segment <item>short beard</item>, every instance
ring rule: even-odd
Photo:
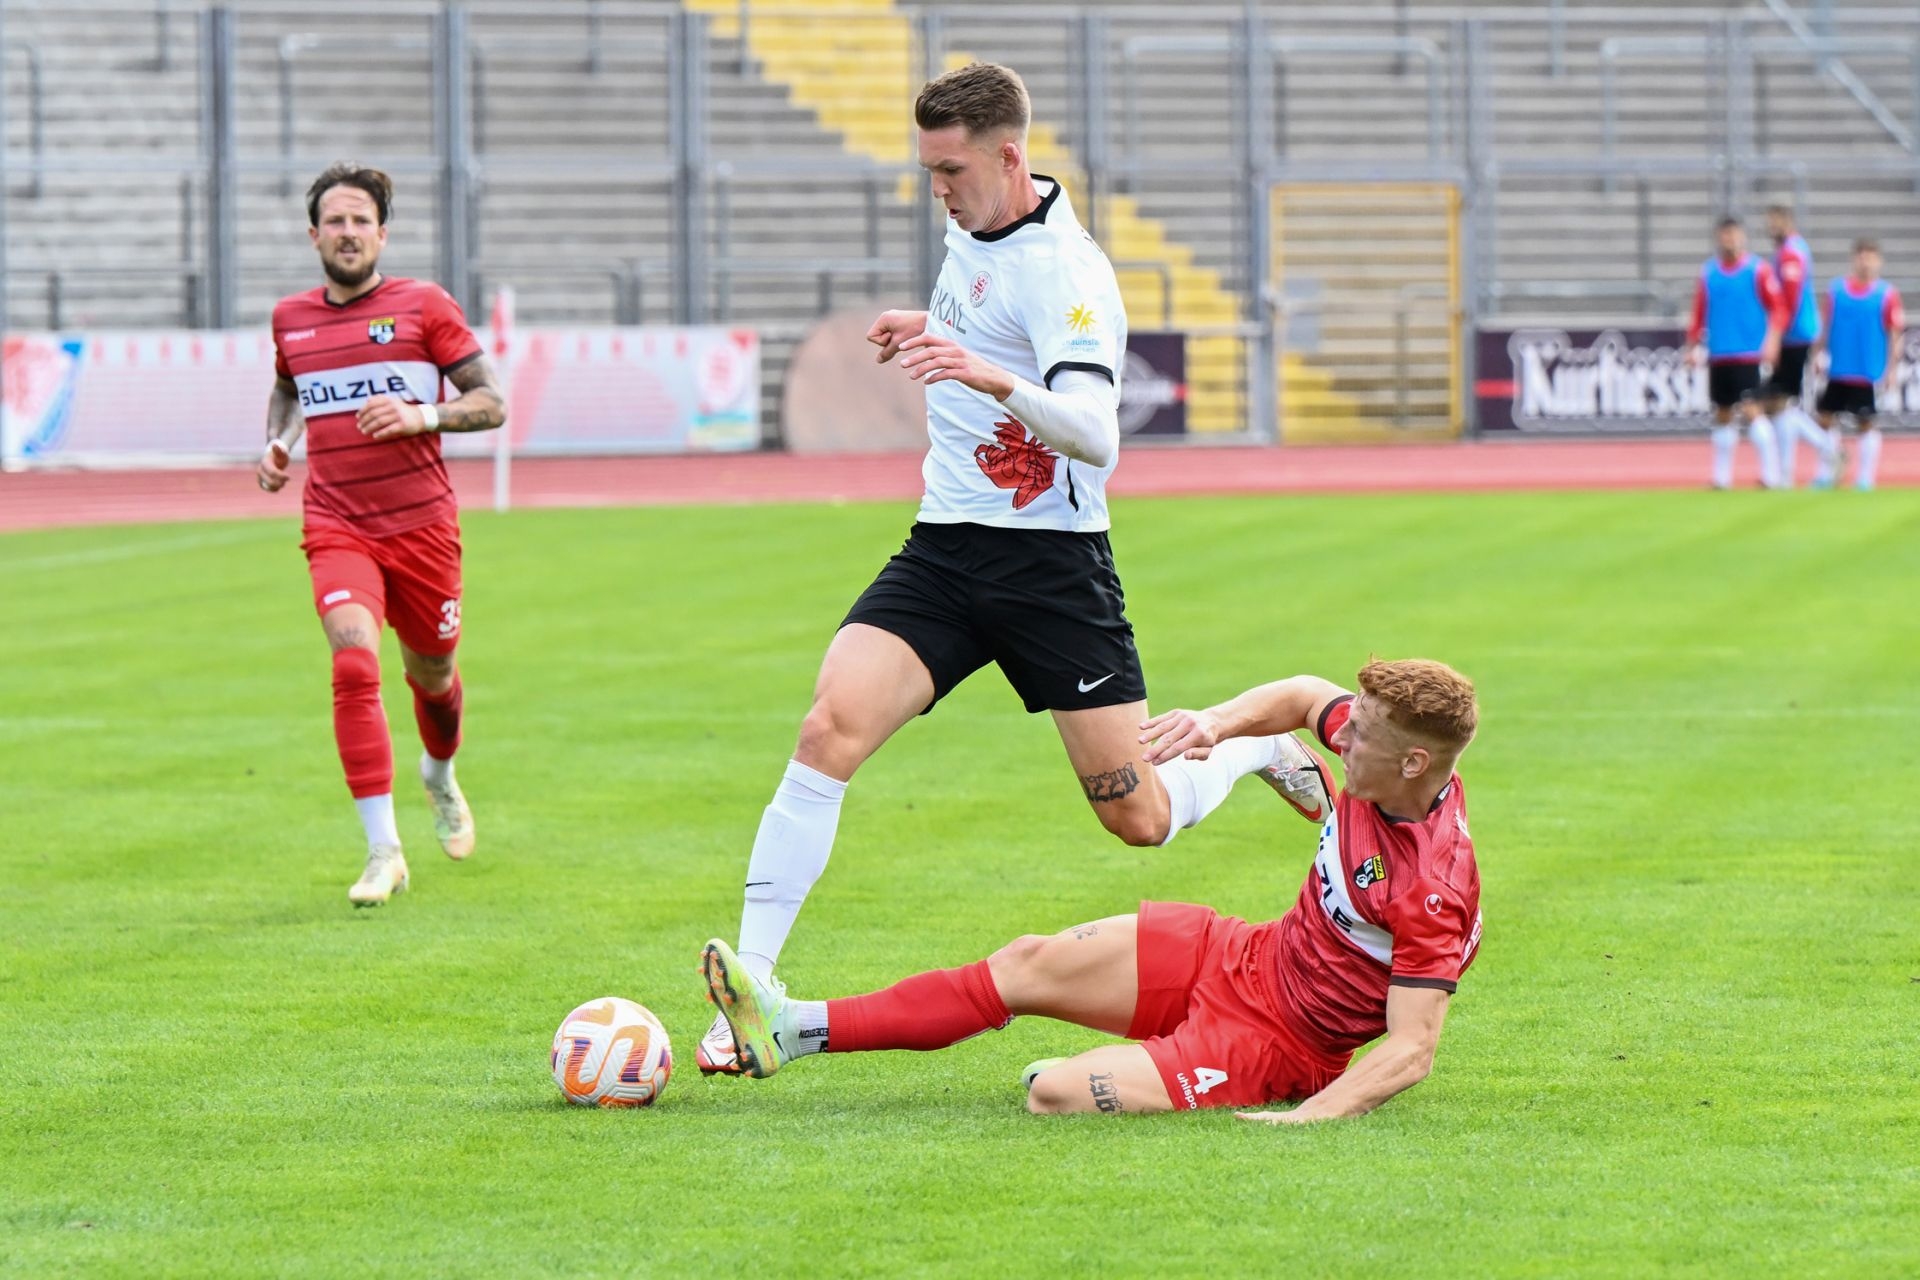
[[[377,260],[369,260],[358,270],[351,271],[323,258],[323,269],[328,278],[335,283],[345,288],[356,288],[372,277],[377,268]]]

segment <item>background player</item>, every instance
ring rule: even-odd
[[[1697,363],[1701,357],[1703,336],[1709,371],[1709,390],[1714,412],[1712,485],[1718,489],[1731,488],[1737,431],[1735,417],[1745,424],[1759,460],[1761,483],[1770,489],[1778,484],[1778,459],[1770,423],[1754,400],[1761,386],[1761,365],[1775,362],[1788,318],[1770,265],[1746,252],[1744,230],[1738,218],[1726,217],[1716,225],[1717,253],[1702,266],[1688,337],[1689,358]]]
[[[928,311],[888,311],[868,332],[882,363],[893,360],[926,387],[930,446],[924,465],[925,495],[908,541],[854,605],[826,653],[795,752],[759,827],[749,864],[739,939],[741,959],[762,978],[769,976],[797,913],[828,860],[848,779],[889,737],[990,661],[998,664],[1031,712],[1050,711],[1089,802],[1106,829],[1133,846],[1161,844],[1217,806],[1239,776],[1265,768],[1278,787],[1299,762],[1276,737],[1228,743],[1210,759],[1143,768],[1135,750],[1147,692],[1111,551],[1104,485],[1118,458],[1117,400],[1128,322],[1111,265],[1077,221],[1061,183],[1030,172],[1025,150],[1031,103],[1019,76],[1005,67],[976,63],[928,82],[915,103],[919,158],[948,213],[947,252]],[[702,1071],[735,1071],[732,1036],[717,1018],[696,1056]]]
[[[1809,243],[1798,233],[1791,208],[1776,203],[1767,210],[1768,226],[1776,246],[1772,264],[1788,320],[1772,370],[1763,392],[1765,412],[1772,423],[1779,455],[1778,478],[1782,488],[1794,487],[1798,444],[1802,439],[1815,448],[1825,470],[1827,450],[1833,445],[1829,434],[1818,427],[1802,406],[1804,381],[1810,349],[1821,330],[1813,261]]]
[[[1317,677],[1301,676],[1260,687],[1207,712],[1172,712],[1150,721],[1148,763],[1215,747],[1232,735],[1282,733],[1308,726],[1344,759],[1346,779],[1297,902],[1280,920],[1254,926],[1194,905],[1146,902],[1138,914],[1098,920],[1049,937],[1025,936],[972,966],[920,974],[876,993],[839,1000],[799,1002],[742,967],[724,943],[710,941],[703,956],[710,996],[728,1018],[749,1074],[762,1078],[813,1052],[940,1048],[1031,1013],[1141,1040],[1030,1066],[1029,1109],[1038,1112],[1147,1112],[1306,1099],[1298,1109],[1243,1118],[1293,1122],[1364,1114],[1429,1073],[1448,1002],[1480,939],[1479,886],[1461,781],[1452,768],[1477,727],[1473,685],[1442,663],[1370,661],[1359,673],[1357,697]],[[1384,1032],[1386,1040],[1353,1066],[1352,1051]]]
[[[1862,491],[1873,489],[1881,447],[1881,431],[1875,424],[1876,405],[1875,384],[1879,383],[1897,404],[1897,378],[1904,324],[1902,301],[1897,289],[1880,277],[1882,261],[1877,241],[1862,238],[1855,243],[1850,276],[1833,280],[1823,304],[1825,319],[1820,343],[1829,351],[1827,382],[1816,407],[1832,441],[1814,485],[1827,488],[1836,481],[1839,468],[1839,424],[1841,417],[1852,417],[1861,436],[1855,486]]]
[[[500,427],[507,413],[498,381],[456,302],[437,285],[379,274],[392,198],[391,180],[379,171],[341,162],[323,172],[306,193],[311,236],[327,280],[320,288],[281,299],[273,313],[277,380],[268,409],[268,447],[258,467],[258,484],[270,492],[287,484],[289,450],[304,428],[310,432],[302,537],[318,613],[332,652],[334,724],[338,751],[370,847],[364,872],[348,893],[355,905],[376,906],[409,883],[392,805],[392,746],[380,691],[378,636],[383,618],[394,625],[423,743],[421,770],[442,848],[453,859],[465,858],[475,845],[472,817],[453,773],[453,756],[461,740],[463,691],[454,656],[461,628],[461,547],[455,500],[435,433]],[[439,405],[443,377],[461,393]]]

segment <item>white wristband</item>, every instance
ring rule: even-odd
[[[423,402],[418,405],[422,415],[425,428],[430,431],[437,431],[439,427],[439,415],[435,404]]]

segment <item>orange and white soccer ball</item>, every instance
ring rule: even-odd
[[[576,1105],[608,1107],[644,1107],[655,1102],[666,1085],[672,1068],[670,1041],[664,1026],[646,1007],[619,997],[603,997],[574,1008],[555,1033],[550,1061],[553,1078],[567,1101]]]

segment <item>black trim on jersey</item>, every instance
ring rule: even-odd
[[[1053,184],[1052,190],[1041,198],[1035,209],[1014,222],[997,230],[971,233],[975,240],[981,242],[996,242],[1009,236],[1024,226],[1044,223],[1063,188],[1058,180],[1047,175],[1034,173],[1029,177],[1038,182],[1049,182]]]
[[[1063,361],[1057,363],[1047,370],[1043,378],[1043,383],[1049,391],[1053,378],[1058,374],[1065,371],[1084,371],[1097,373],[1106,377],[1111,385],[1115,382],[1113,371],[1104,365],[1088,362]]]
[[[485,350],[478,349],[451,365],[441,367],[440,372],[444,375],[449,375],[485,355]]]
[[[1071,459],[1063,456],[1063,462],[1068,482],[1068,497],[1070,505],[1074,510],[1078,510],[1077,498],[1075,492],[1071,470]]]
[[[336,302],[327,296],[323,285],[321,292],[321,300],[325,305],[334,309],[344,311],[373,296],[386,286],[391,278],[381,275],[379,281],[368,291],[344,302]]]
[[[1326,735],[1325,728],[1328,717],[1335,708],[1341,704],[1351,702],[1354,698],[1355,694],[1347,693],[1330,700],[1323,709],[1316,722],[1315,733],[1323,747],[1329,750],[1333,749]]]
[[[1452,789],[1453,783],[1451,778],[1430,804],[1426,817],[1430,817],[1439,810]],[[1399,817],[1388,812],[1376,803],[1374,806],[1384,820],[1391,824],[1409,824],[1416,823],[1426,820]]]
[[[1406,987],[1439,990],[1452,994],[1457,992],[1457,982],[1434,978],[1408,977],[1395,975],[1390,977],[1390,986],[1396,985]]]

